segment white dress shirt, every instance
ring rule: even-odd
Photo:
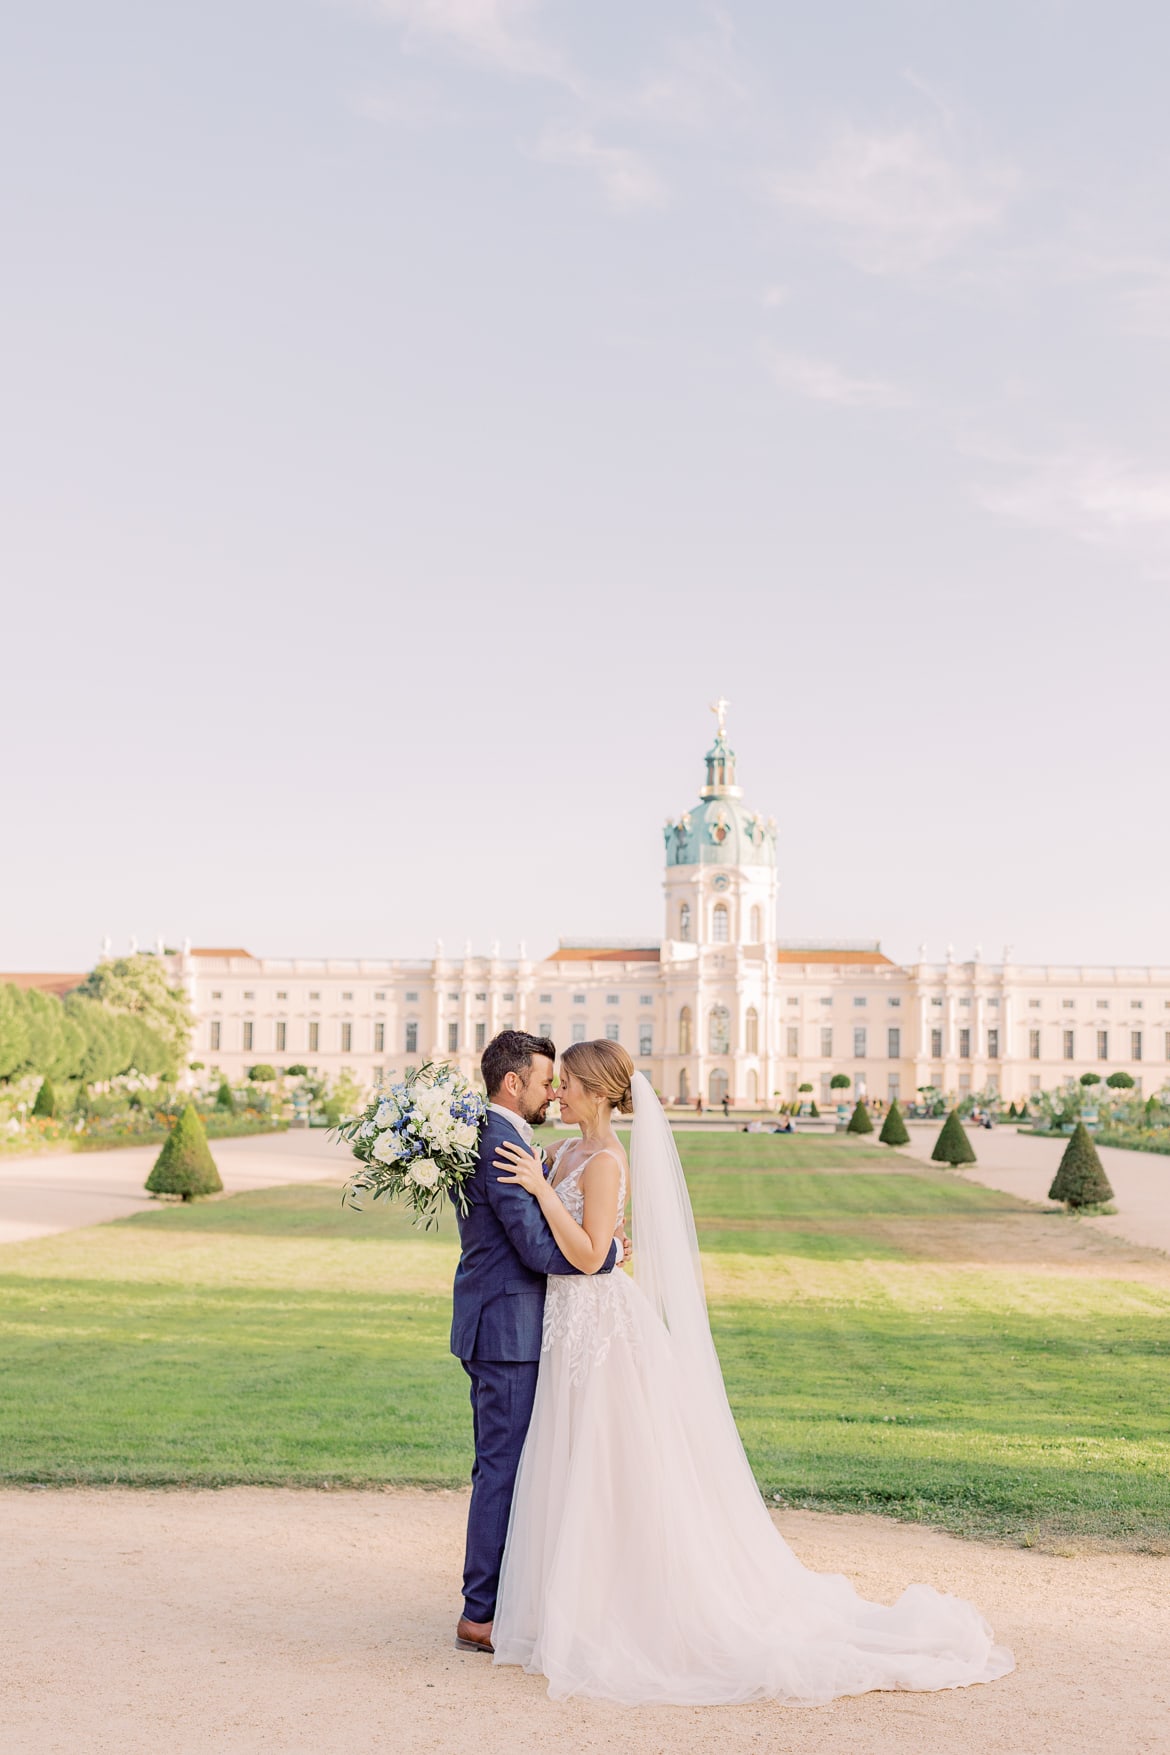
[[[534,1133],[531,1124],[518,1113],[494,1102],[489,1102],[488,1109],[500,1116],[510,1123],[520,1135],[526,1146],[531,1149],[533,1145]]]

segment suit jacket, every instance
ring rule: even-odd
[[[579,1273],[560,1252],[537,1202],[521,1186],[500,1183],[493,1161],[503,1140],[523,1141],[517,1130],[489,1109],[480,1137],[478,1162],[465,1187],[469,1202],[466,1215],[458,1215],[462,1252],[454,1282],[451,1352],[461,1359],[520,1362],[539,1360],[547,1275]],[[611,1272],[619,1257],[616,1243],[600,1272]]]

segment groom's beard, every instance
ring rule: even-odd
[[[536,1126],[542,1125],[546,1118],[552,1099],[548,1098],[541,1102],[534,1108],[528,1106],[527,1101],[523,1106],[524,1119],[531,1125]]]

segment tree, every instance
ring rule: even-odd
[[[1062,1156],[1057,1172],[1049,1191],[1049,1199],[1063,1202],[1072,1210],[1109,1201],[1113,1193],[1093,1141],[1083,1123],[1078,1122]]]
[[[831,1090],[846,1090],[850,1088],[851,1082],[850,1076],[843,1073],[835,1073],[829,1080]]]
[[[50,1119],[54,1117],[56,1108],[55,1092],[49,1077],[44,1077],[38,1089],[32,1110],[32,1116]]]
[[[1127,1071],[1119,1070],[1110,1074],[1106,1081],[1107,1086],[1115,1090],[1132,1089],[1135,1083],[1134,1079]]]
[[[812,1092],[814,1088],[810,1082],[802,1082],[798,1087],[799,1094],[807,1094]]]
[[[145,1184],[147,1191],[153,1194],[177,1194],[187,1203],[195,1197],[220,1192],[223,1185],[207,1142],[203,1124],[193,1103],[188,1102],[165,1142]]]
[[[29,1034],[21,989],[10,983],[5,983],[0,986],[0,1078],[7,1078],[20,1071],[28,1061]]]
[[[234,1114],[236,1110],[235,1100],[231,1089],[226,1079],[222,1079],[216,1095],[215,1108],[220,1111]]]
[[[846,1129],[847,1132],[860,1135],[868,1134],[873,1132],[873,1123],[863,1099],[859,1099]]]
[[[309,1074],[307,1065],[297,1063],[286,1068],[286,1075],[290,1077],[305,1077]]]
[[[1090,1087],[1101,1083],[1101,1076],[1097,1073],[1092,1071],[1081,1074],[1079,1083],[1085,1087]]]
[[[820,1112],[818,1107],[814,1099],[810,1104],[809,1113],[810,1118],[819,1118]]]
[[[137,954],[129,957],[104,960],[95,967],[78,991],[117,1012],[127,1013],[148,1025],[165,1044],[165,1056],[173,1072],[184,1061],[194,1021],[187,998],[182,990],[168,986],[166,969],[157,957]],[[162,1066],[149,1070],[162,1072]]]
[[[261,1083],[275,1081],[278,1075],[274,1067],[265,1063],[261,1063],[252,1067],[247,1075],[251,1082]]]
[[[909,1143],[909,1135],[897,1101],[893,1100],[884,1121],[879,1137],[880,1142],[892,1147],[902,1146]]]
[[[931,1154],[932,1161],[943,1163],[953,1167],[963,1164],[976,1162],[976,1155],[956,1109],[952,1109],[946,1119]]]

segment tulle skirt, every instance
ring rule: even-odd
[[[596,1278],[551,1276],[535,1407],[517,1478],[493,1632],[496,1661],[546,1676],[552,1698],[595,1697],[631,1704],[730,1704],[768,1698],[807,1706],[873,1690],[939,1690],[992,1681],[1015,1667],[974,1605],[921,1583],[910,1586],[891,1607],[864,1601],[845,1577],[807,1571],[778,1533],[759,1494],[728,1409],[723,1419],[693,1417],[665,1327],[628,1275],[617,1272]]]

